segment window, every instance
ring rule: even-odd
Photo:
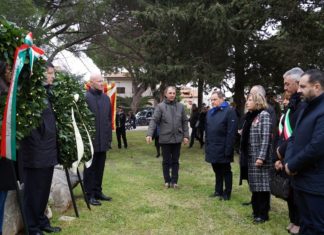
[[[125,87],[117,87],[117,94],[125,94]]]

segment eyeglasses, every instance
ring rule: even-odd
[[[211,101],[217,101],[219,99],[208,99]]]

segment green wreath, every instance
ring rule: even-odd
[[[47,95],[43,86],[45,67],[45,61],[40,58],[34,64],[32,76],[30,76],[29,61],[27,58],[19,77],[17,96],[17,112],[16,125],[17,135],[16,137],[18,141],[29,135],[32,129],[37,128],[39,125],[41,118],[42,111],[47,107],[45,102]],[[16,48],[23,44],[24,39],[27,34],[27,31],[18,27],[13,23],[8,21],[2,17],[0,17],[0,60],[6,62],[9,66],[13,66],[14,55]],[[6,100],[6,96],[0,96],[0,127],[2,124],[2,119]]]
[[[67,168],[71,167],[73,162],[77,160],[77,152],[76,139],[72,122],[72,107],[73,109],[76,123],[81,135],[84,146],[84,154],[82,160],[84,162],[90,160],[91,156],[91,148],[87,132],[87,130],[92,140],[95,132],[95,118],[89,109],[85,100],[85,91],[84,84],[70,74],[64,73],[57,73],[53,85],[50,98],[56,116],[58,133],[58,140],[60,155],[60,164]],[[75,102],[75,94],[79,97],[77,102]]]

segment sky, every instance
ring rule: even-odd
[[[89,77],[91,73],[100,73],[100,70],[94,63],[86,54],[82,53],[81,52],[80,57],[77,57],[70,52],[66,50],[64,50],[57,55],[54,60],[53,63],[54,66],[58,66],[62,68],[62,69],[70,72],[73,74],[82,76],[84,80],[89,80]]]

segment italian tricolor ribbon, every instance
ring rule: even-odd
[[[289,117],[290,115],[290,109],[288,109],[286,113],[280,118],[279,127],[279,136],[281,136],[282,132],[284,135],[284,139],[287,140],[292,134],[292,130]],[[283,119],[284,117],[284,124],[282,124]]]
[[[43,50],[33,45],[32,33],[28,33],[22,45],[16,49],[14,57],[14,62],[12,70],[12,76],[8,93],[6,101],[6,104],[3,116],[1,134],[1,148],[0,153],[1,157],[5,158],[16,161],[16,101],[17,93],[18,79],[26,60],[27,54],[29,57],[29,63],[31,72],[32,72],[33,66],[34,61],[40,56],[44,54]]]

